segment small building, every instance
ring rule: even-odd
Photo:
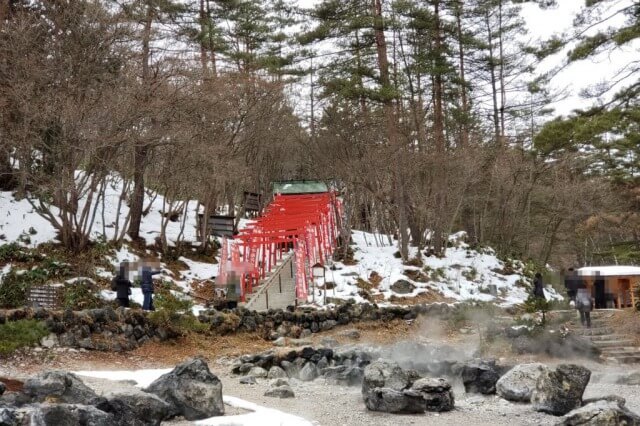
[[[635,306],[636,296],[634,291],[640,284],[640,267],[634,266],[619,266],[590,266],[577,269],[577,273],[582,281],[590,291],[595,303],[595,309],[614,308],[622,308]]]

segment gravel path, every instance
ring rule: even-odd
[[[533,411],[531,404],[512,403],[495,396],[465,394],[461,383],[454,383],[454,391],[456,398],[456,408],[452,412],[442,413],[428,413],[420,415],[397,415],[373,412],[366,410],[358,387],[344,387],[325,384],[322,378],[309,382],[289,380],[296,397],[292,399],[282,399],[267,397],[262,394],[267,390],[269,381],[265,379],[259,379],[256,385],[244,385],[239,383],[239,377],[230,375],[228,365],[212,363],[211,369],[222,380],[224,394],[237,397],[263,406],[276,409],[305,418],[315,425],[330,426],[387,426],[403,424],[412,425],[506,425],[504,426],[555,424],[560,418]],[[604,382],[614,382],[617,375],[623,374],[622,370],[591,363],[583,363],[593,370],[594,376],[585,393],[585,398],[618,395],[626,398],[628,408],[635,412],[640,412],[640,394],[637,386],[619,385]],[[100,393],[134,389],[133,385],[127,382],[115,382],[107,380],[83,377],[83,381]],[[227,406],[227,415],[243,414],[243,410]],[[189,421],[180,420],[165,423],[169,425],[189,425]]]
[[[397,415],[373,412],[366,410],[358,386],[349,388],[324,384],[323,378],[312,382],[290,381],[295,394],[295,399],[279,399],[262,396],[268,387],[268,381],[258,379],[257,385],[240,385],[238,377],[220,374],[225,394],[239,397],[266,406],[297,415],[311,421],[316,425],[331,426],[335,425],[354,426],[380,426],[406,424],[425,425],[503,425],[507,426],[553,424],[558,421],[557,417],[535,412],[530,404],[511,403],[496,396],[487,396],[466,394],[461,384],[454,384],[456,403],[455,410],[445,413],[428,413],[421,415]],[[637,386],[590,383],[585,393],[585,398],[596,397],[614,394],[625,397],[627,401],[627,407],[636,412],[640,412],[640,394]]]

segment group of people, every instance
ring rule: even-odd
[[[132,293],[131,288],[134,286],[130,279],[130,271],[136,270],[140,278],[140,283],[143,295],[143,310],[151,311],[155,310],[153,303],[154,285],[152,276],[160,273],[158,262],[145,261],[143,262],[121,262],[118,273],[112,280],[112,290],[116,292],[116,298],[121,307],[129,307],[130,301],[129,297]]]
[[[590,291],[584,282],[577,273],[574,268],[570,268],[565,276],[565,285],[570,302],[570,306],[574,307],[579,311],[582,326],[591,328],[591,321],[590,314],[594,307],[593,300]],[[543,291],[544,287],[542,276],[540,273],[536,273],[534,280],[533,297],[546,299]]]

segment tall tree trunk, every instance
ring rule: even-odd
[[[145,144],[141,145],[136,145],[134,149],[134,171],[133,176],[134,188],[130,210],[130,221],[128,231],[129,236],[134,240],[139,239],[140,226],[143,214],[144,192],[144,177],[149,151],[149,146]],[[154,13],[152,5],[147,0],[147,10],[142,39],[142,76],[143,84],[148,85],[150,78],[150,45],[152,24],[154,17]]]
[[[492,94],[493,110],[494,132],[495,142],[500,144],[501,137],[497,94],[496,69],[494,50],[492,29],[488,10],[485,14],[485,20],[488,38],[489,60],[489,66]]]
[[[435,199],[435,212],[443,212],[445,193],[445,172],[444,167],[445,155],[444,112],[443,107],[444,89],[443,76],[439,70],[434,76],[434,122],[435,160],[434,180],[433,180]],[[434,0],[434,48],[437,58],[441,58],[442,53],[442,32],[440,18],[440,0]],[[435,253],[440,256],[443,252],[444,242],[443,230],[444,232],[444,224],[440,215],[436,215],[433,231],[432,241]],[[438,65],[436,69],[442,69]]]
[[[460,141],[460,146],[463,148],[468,146],[469,140],[469,109],[468,105],[466,81],[465,70],[465,61],[463,44],[462,18],[463,8],[462,1],[458,0],[455,6],[456,28],[458,40],[459,70],[460,74],[461,98],[462,117]]]
[[[502,140],[500,141],[500,145],[504,144],[505,132],[505,115],[506,93],[504,75],[504,63],[503,40],[502,4],[502,0],[498,0],[499,6],[498,10],[499,14],[498,32],[499,48],[499,69],[500,91],[500,133]]]
[[[388,95],[389,91],[393,90],[390,79],[386,40],[384,32],[384,22],[382,12],[382,0],[372,0],[372,8],[374,20],[374,33],[376,46],[377,58],[381,84],[385,93],[383,100],[387,136],[391,147],[395,150],[394,200],[397,206],[399,233],[400,251],[401,255],[404,260],[408,260],[408,238],[406,204],[406,199],[404,189],[404,180],[402,171],[405,149],[399,136],[394,108],[393,98]]]

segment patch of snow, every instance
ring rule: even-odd
[[[300,417],[274,409],[262,406],[242,399],[234,396],[223,395],[223,400],[226,405],[247,410],[252,412],[246,414],[227,416],[218,416],[193,422],[199,425],[216,426],[312,426],[312,423]],[[151,369],[147,370],[123,371],[78,371],[74,373],[80,376],[91,377],[111,380],[115,381],[128,380],[132,380],[136,382],[136,386],[141,387],[147,387],[154,381],[164,374],[168,373],[173,369]]]

